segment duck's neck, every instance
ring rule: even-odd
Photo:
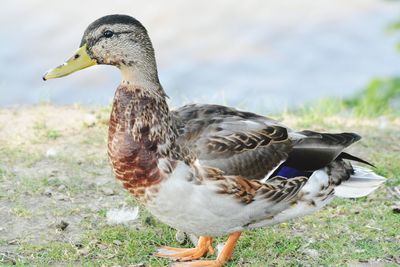
[[[165,97],[165,93],[159,83],[147,80],[136,80],[138,74],[132,73],[132,77],[136,77],[128,83],[122,83],[118,88],[115,95],[110,121],[109,130],[109,155],[113,166],[114,172],[118,179],[122,180],[126,188],[132,191],[157,183],[162,179],[158,165],[160,158],[165,157],[169,149],[175,144],[175,132]],[[147,84],[149,87],[142,87]],[[132,193],[137,195],[137,191]],[[128,77],[125,73],[124,78]]]
[[[137,62],[133,64],[119,66],[122,76],[122,80],[120,85],[117,90],[114,103],[119,105],[118,109],[124,112],[124,116],[117,118],[122,122],[129,123],[127,130],[131,132],[135,140],[139,140],[147,137],[151,140],[157,140],[162,143],[166,141],[166,134],[170,132],[167,128],[171,125],[170,120],[169,108],[166,102],[166,95],[159,81],[156,64],[153,56],[152,59],[141,63]],[[147,128],[149,131],[148,135],[146,132]]]
[[[154,57],[155,56],[149,56],[147,60],[137,61],[130,61],[128,62],[124,61],[125,64],[118,65],[122,75],[122,80],[121,85],[129,85],[129,87],[144,88],[147,90],[162,90],[159,80],[158,76],[156,63]]]

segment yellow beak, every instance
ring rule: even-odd
[[[57,67],[46,72],[44,76],[43,75],[43,80],[47,80],[50,79],[63,77],[68,75],[72,73],[97,64],[96,60],[90,58],[87,52],[86,45],[87,44],[85,44],[76,51],[74,55],[63,64]]]

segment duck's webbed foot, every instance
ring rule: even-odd
[[[179,261],[189,261],[198,259],[202,257],[208,253],[212,255],[214,254],[214,250],[212,246],[212,238],[210,237],[201,236],[196,247],[194,248],[177,248],[164,246],[157,249],[155,256],[166,258],[168,258]]]
[[[171,266],[175,267],[220,267],[224,266],[226,262],[228,262],[231,258],[235,245],[241,234],[241,232],[235,232],[230,235],[224,247],[221,252],[218,256],[216,260],[201,260],[197,261],[185,262],[176,263]]]
[[[170,266],[174,267],[222,267],[224,264],[224,262],[220,262],[217,260],[198,260],[200,261],[183,262],[179,263],[175,263]]]

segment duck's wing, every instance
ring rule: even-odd
[[[261,179],[270,176],[281,164],[302,171],[311,171],[324,167],[338,157],[344,148],[359,139],[358,135],[350,133],[334,134],[317,133],[309,131],[295,132],[275,120],[249,112],[245,112],[219,105],[200,105],[196,104],[184,106],[173,112],[179,133],[178,143],[191,149],[203,165],[219,168],[226,174],[233,175],[240,175],[252,179]]]
[[[215,105],[185,105],[174,112],[178,122],[179,135],[178,142],[192,150],[203,165],[219,168],[226,174],[233,175],[239,175],[254,179],[260,179],[275,169],[281,163],[288,158],[288,154],[292,149],[292,140],[288,135],[289,130],[276,121],[253,113],[245,112],[223,106]]]

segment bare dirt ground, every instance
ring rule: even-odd
[[[1,142],[0,185],[0,251],[14,252],[21,243],[38,243],[54,240],[60,240],[73,243],[78,242],[81,237],[82,229],[81,224],[85,221],[89,222],[87,226],[98,223],[98,215],[99,211],[126,205],[126,195],[114,179],[109,166],[106,153],[106,126],[106,113],[96,113],[78,108],[56,108],[49,106],[42,106],[38,108],[29,108],[0,111],[0,138]],[[60,229],[62,220],[69,224],[64,231]]]

